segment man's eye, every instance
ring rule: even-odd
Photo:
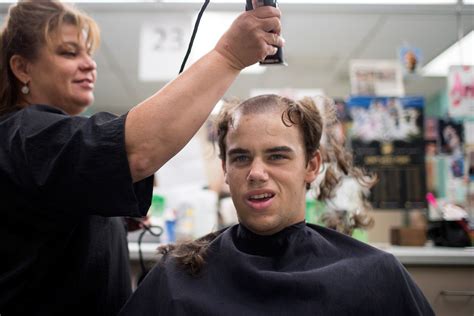
[[[234,162],[245,162],[249,160],[248,156],[242,155],[238,155],[240,156],[236,156],[232,157],[231,161]]]
[[[281,154],[273,154],[269,156],[269,159],[272,160],[281,160],[286,158],[287,157]]]

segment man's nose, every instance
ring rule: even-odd
[[[267,180],[268,180],[268,174],[266,170],[266,167],[264,163],[261,159],[255,159],[252,163],[248,174],[247,179],[250,182],[263,182]]]

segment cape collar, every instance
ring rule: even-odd
[[[296,235],[300,232],[303,231],[306,226],[306,222],[302,221],[293,225],[289,226],[278,232],[272,235],[259,235],[251,231],[240,223],[237,228],[237,232],[234,241],[239,250],[251,254],[265,256],[274,256],[283,253],[291,243],[291,237]]]

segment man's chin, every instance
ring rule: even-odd
[[[265,222],[261,222],[243,223],[243,225],[256,234],[265,236],[268,235],[272,235],[276,233],[282,229],[276,225],[267,221]]]

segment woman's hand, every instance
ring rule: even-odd
[[[263,6],[255,9],[242,13],[233,23],[227,32],[223,35],[216,45],[215,50],[225,58],[230,66],[235,69],[240,70],[257,62],[263,60],[266,56],[275,54],[278,47],[284,46],[284,39],[280,36],[281,28],[280,17],[281,13],[279,9],[271,6]]]
[[[125,217],[124,220],[125,220],[128,232],[131,232],[139,230],[144,228],[144,226],[150,226],[151,224],[151,222],[149,217],[147,214],[147,216],[143,218],[139,218]]]

